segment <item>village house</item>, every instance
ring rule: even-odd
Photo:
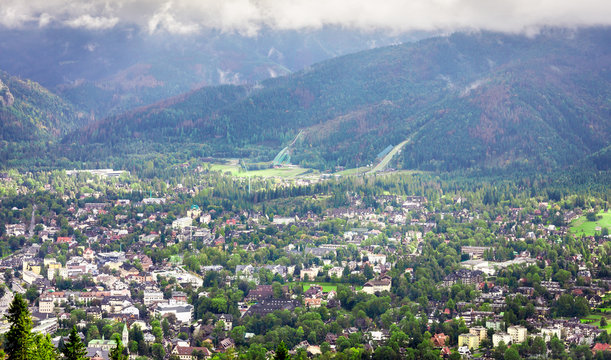
[[[175,346],[170,355],[176,355],[181,360],[198,360],[198,353],[202,354],[204,359],[210,358],[211,354],[208,348],[204,347]]]
[[[384,276],[378,279],[372,280],[365,283],[362,290],[363,291],[369,294],[375,294],[376,292],[391,291],[391,280],[389,276]]]

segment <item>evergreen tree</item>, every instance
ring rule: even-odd
[[[30,360],[58,360],[59,356],[58,352],[52,343],[49,335],[44,336],[38,333],[33,340],[33,345],[30,352]]]
[[[11,325],[10,330],[6,333],[5,350],[8,356],[8,360],[27,360],[29,352],[31,347],[32,339],[31,331],[32,327],[32,322],[28,308],[27,302],[22,298],[21,294],[16,294],[9,308],[6,318]]]
[[[65,347],[65,343],[64,338],[65,337],[61,336],[60,337],[57,349],[60,354],[63,354]]]
[[[85,360],[86,350],[85,346],[78,334],[75,325],[70,333],[68,341],[65,344],[63,351],[63,353],[65,360]]]
[[[285,344],[284,341],[281,341],[276,350],[276,353],[274,357],[274,360],[289,360],[290,358]]]
[[[109,358],[112,360],[127,360],[128,356],[124,354],[124,347],[121,340],[117,337],[118,338],[115,338],[117,345],[111,350],[109,354]]]

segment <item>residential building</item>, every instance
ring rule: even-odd
[[[479,340],[480,342],[487,338],[487,330],[485,327],[481,326],[477,326],[469,329],[469,333],[475,335],[479,337]]]
[[[100,349],[102,350],[109,351],[116,347],[117,345],[116,341],[114,339],[110,340],[104,339],[96,339],[89,341],[87,348],[91,348]]]
[[[435,335],[431,337],[431,340],[433,347],[438,348],[443,348],[446,344],[446,342],[448,338],[444,333],[438,333],[440,334],[435,334]]]
[[[373,294],[377,292],[390,291],[391,289],[391,280],[390,278],[386,276],[376,280],[371,280],[365,283],[362,290],[363,291],[369,294]]]
[[[229,314],[222,314],[218,315],[218,321],[223,321],[224,325],[224,330],[226,331],[230,331],[232,330],[232,326],[234,319],[233,320],[233,315]]]
[[[494,334],[493,333],[492,340],[493,346],[496,347],[502,342],[506,344],[507,345],[512,343],[512,337],[508,333],[502,332],[498,332]]]
[[[477,349],[479,346],[479,336],[471,334],[460,334],[458,338],[458,347],[462,347],[465,346],[469,348],[469,350]]]
[[[41,299],[39,302],[39,312],[42,313],[53,313],[55,308],[55,305],[53,299]]]
[[[163,292],[154,290],[145,290],[143,296],[143,301],[144,305],[148,306],[154,303],[164,301]]]
[[[305,298],[304,301],[305,306],[311,308],[317,308],[321,306],[322,302],[320,298]]]
[[[191,217],[182,217],[184,218],[179,218],[173,221],[172,224],[172,228],[175,229],[183,229],[187,227],[187,226],[191,226],[193,221]]]
[[[315,280],[318,275],[320,269],[315,267],[314,268],[306,269],[301,270],[300,275],[300,280],[302,281],[306,280],[306,276],[307,278],[307,280]]]
[[[547,327],[541,329],[541,337],[547,342],[551,341],[551,340],[555,335],[558,339],[562,339],[562,335],[561,328],[557,327]]]
[[[203,354],[203,359],[209,358],[211,354],[208,348],[204,347],[177,346],[172,350],[171,354],[178,356],[182,360],[197,360],[197,353],[200,352]]]
[[[527,337],[527,330],[524,326],[515,325],[507,328],[507,332],[512,338],[512,342],[515,343],[521,343],[525,341]]]
[[[503,322],[498,320],[487,320],[486,323],[486,328],[495,330],[496,331],[501,331],[503,327]]]

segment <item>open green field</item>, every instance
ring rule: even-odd
[[[333,173],[336,175],[346,176],[353,175],[358,175],[356,174],[362,175],[370,171],[372,167],[366,166],[362,166],[360,167],[347,169]]]
[[[272,168],[268,169],[258,170],[243,172],[239,172],[233,175],[240,177],[250,177],[248,176],[257,177],[295,177],[306,173],[311,170],[299,167],[284,167],[282,168]]]
[[[241,170],[239,165],[227,164],[210,164],[210,170],[213,171],[218,171],[224,173],[229,172],[233,175],[237,175],[240,171]]]
[[[611,333],[611,324],[608,316],[599,314],[591,314],[584,318],[580,319],[581,324],[582,323],[587,324],[599,327],[600,325],[600,319],[604,316],[609,324],[603,328],[608,332],[606,333]]]
[[[605,211],[607,212],[600,211],[597,215],[603,217],[595,222],[588,221],[585,215],[581,216],[573,221],[571,224],[570,230],[576,235],[583,234],[587,236],[594,236],[596,227],[607,228],[611,228],[611,211]]]
[[[210,164],[210,171],[219,171],[223,173],[229,172],[232,176],[243,177],[284,177],[286,178],[295,177],[306,174],[316,174],[319,172],[309,169],[298,167],[290,167],[272,168],[257,170],[245,171],[241,167],[236,159],[231,159],[225,164],[218,164],[214,163]]]

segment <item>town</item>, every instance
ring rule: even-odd
[[[49,335],[55,347],[61,349],[75,327],[91,359],[107,359],[120,340],[131,359],[272,359],[281,345],[296,359],[315,358],[431,359],[608,358],[611,350],[607,310],[611,303],[611,252],[607,225],[611,216],[606,193],[575,194],[520,184],[482,185],[460,188],[426,176],[393,174],[356,177],[324,176],[289,178],[242,179],[205,168],[185,165],[166,178],[142,179],[122,171],[20,173],[14,170],[1,174],[0,250],[1,254],[0,316],[6,314],[17,293],[27,301],[34,325],[31,332]],[[0,321],[0,334],[10,331],[10,321]]]

